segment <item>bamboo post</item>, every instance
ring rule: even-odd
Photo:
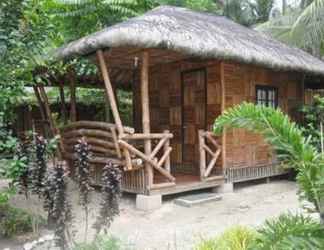
[[[64,87],[62,83],[63,82],[60,82],[59,87],[60,98],[61,104],[61,110],[62,118],[65,124],[67,120],[67,114],[66,116],[67,112],[66,109],[65,100]]]
[[[34,92],[38,103],[41,116],[43,124],[45,124],[46,121],[48,120],[46,116],[45,111],[44,104],[41,98],[38,88],[35,86],[33,86]],[[43,127],[43,130],[44,136],[48,135],[48,130]],[[46,123],[46,125],[47,126],[48,124]]]
[[[99,62],[101,72],[104,80],[106,95],[107,95],[109,99],[110,105],[115,122],[119,135],[119,136],[123,136],[124,132],[122,124],[118,110],[117,105],[112,86],[109,76],[106,63],[104,57],[103,51],[98,49],[97,53],[97,57]]]
[[[46,114],[47,118],[48,118],[51,132],[53,137],[57,134],[57,131],[55,125],[50,108],[49,102],[44,88],[42,85],[39,85],[38,87],[40,94],[41,97],[43,101]]]
[[[170,155],[169,155],[165,162],[165,168],[169,173],[171,172]],[[164,152],[166,152],[170,146],[170,141],[171,140],[167,139],[164,145]],[[164,131],[165,134],[169,134],[169,131],[167,130]]]
[[[143,134],[150,134],[150,127],[149,94],[149,55],[148,51],[144,51],[142,55],[141,76],[141,88],[142,110],[142,120]],[[153,170],[149,163],[145,161],[145,168],[147,181],[146,182],[148,191],[150,189],[153,184]],[[145,139],[144,142],[144,147],[145,155],[149,156],[151,153],[151,140],[149,139]]]
[[[70,94],[70,120],[73,122],[77,121],[76,120],[76,81],[75,72],[71,70],[69,72],[69,76]]]
[[[222,114],[225,110],[226,106],[226,92],[225,81],[225,77],[224,62],[221,62],[220,66],[221,80],[221,112]],[[222,136],[222,158],[222,167],[223,173],[225,176],[227,167],[226,164],[226,129],[223,129]]]
[[[203,130],[199,130],[198,132],[199,136],[199,144],[200,162],[200,176],[201,180],[203,180],[205,175],[206,163],[206,155],[205,151],[203,147],[205,145],[204,132]]]
[[[119,114],[115,97],[114,93],[110,79],[105,60],[104,55],[102,50],[97,50],[96,55],[97,53],[97,58],[99,62],[100,69],[104,80],[106,94],[108,97],[110,104],[110,106],[114,119],[118,133],[119,138],[122,138],[124,135],[124,127],[122,126],[122,122]],[[125,156],[126,164],[127,168],[130,169],[132,168],[131,158],[129,153],[127,150],[123,150]]]

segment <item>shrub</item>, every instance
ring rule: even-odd
[[[307,249],[317,250],[324,249],[324,228],[317,222],[308,216],[300,215],[295,215],[288,213],[286,214],[281,214],[278,218],[266,221],[263,227],[258,230],[258,235],[256,239],[256,246],[252,249],[269,250],[292,250],[296,249],[301,250],[309,250]]]
[[[86,243],[78,244],[72,249],[74,250],[117,250],[124,249],[126,248],[122,248],[120,240],[114,237],[108,236],[110,237],[105,236],[107,237],[97,237],[94,241],[90,243]]]
[[[211,239],[204,240],[201,242],[199,244],[196,248],[196,250],[243,250],[250,249],[250,246],[253,244],[256,237],[256,233],[254,230],[247,227],[241,226],[236,226],[227,230],[222,234],[218,237]]]
[[[0,236],[7,237],[13,237],[13,236],[28,232],[32,232],[33,230],[33,220],[35,220],[32,215],[31,215],[24,211],[20,209],[12,207],[8,204],[3,204],[1,205],[0,206]],[[37,219],[39,224],[44,224],[44,220],[40,217],[36,217],[36,221]]]

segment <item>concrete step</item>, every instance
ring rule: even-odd
[[[174,203],[178,205],[186,207],[190,207],[207,203],[221,200],[223,198],[219,195],[214,193],[198,193],[200,194],[185,195],[187,196],[180,197],[174,200]]]

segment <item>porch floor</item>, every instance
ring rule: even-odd
[[[216,187],[222,185],[224,182],[224,176],[221,175],[217,176],[213,176],[212,180],[201,181],[199,176],[191,174],[177,173],[172,175],[176,178],[176,185],[171,187],[167,187],[162,189],[155,190],[151,190],[149,194],[151,195],[156,194],[167,195],[179,193],[196,190]],[[160,183],[164,181],[159,175],[156,175],[154,179],[154,183]]]

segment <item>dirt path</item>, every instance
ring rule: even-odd
[[[125,242],[133,249],[149,250],[154,249],[164,250],[165,249],[190,249],[202,238],[213,236],[231,226],[236,224],[256,226],[260,224],[266,219],[276,216],[285,211],[291,211],[295,212],[299,210],[299,205],[298,198],[296,194],[297,190],[295,183],[287,181],[276,181],[269,184],[262,184],[252,185],[236,189],[234,193],[223,195],[222,200],[190,208],[182,207],[174,204],[172,199],[165,200],[161,209],[150,212],[142,212],[135,209],[134,196],[128,196],[123,198],[121,204],[121,214],[114,222],[111,228],[111,234],[120,238]],[[84,219],[82,210],[76,206],[76,220],[75,224],[79,233],[77,237],[82,240]],[[90,217],[93,222],[97,214],[97,210],[99,202],[99,197],[96,193],[92,198]],[[18,197],[14,202],[18,206],[25,206]],[[73,195],[74,204],[77,204],[78,199],[77,195]],[[94,232],[90,230],[89,239]]]

